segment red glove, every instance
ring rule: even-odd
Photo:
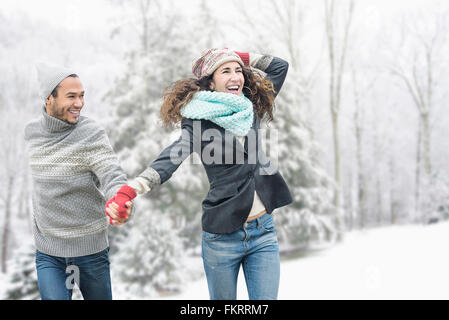
[[[242,60],[245,66],[249,66],[249,53],[243,53],[235,51],[234,51]]]
[[[114,202],[119,206],[118,211],[120,218],[126,218],[127,214],[127,209],[125,204],[135,198],[137,195],[134,189],[135,188],[130,187],[126,185],[123,185],[117,192],[115,196],[108,200],[105,206],[105,210],[112,202]],[[112,224],[112,220],[106,210],[105,212],[106,216],[110,217],[109,218],[109,223]]]
[[[125,185],[123,185],[117,192],[114,202],[119,206],[119,210],[118,208],[120,218],[126,218],[127,214],[127,207],[125,206],[126,202],[133,200],[137,195],[135,191],[132,187]]]

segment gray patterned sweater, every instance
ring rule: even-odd
[[[104,130],[92,120],[81,116],[78,123],[73,125],[50,116],[46,113],[44,107],[42,117],[28,124],[25,129],[25,135],[33,183],[33,231],[35,243],[38,250],[47,254],[60,257],[75,257],[97,253],[108,247],[108,220],[104,213],[105,199],[113,197],[120,186],[127,183],[126,175],[121,168],[117,157],[114,153]]]

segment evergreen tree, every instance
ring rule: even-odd
[[[323,169],[319,161],[319,147],[314,138],[313,130],[309,121],[300,111],[306,106],[309,93],[304,92],[300,96],[299,91],[294,89],[299,87],[304,90],[306,88],[299,82],[300,76],[290,67],[288,77],[276,101],[275,121],[270,126],[271,130],[278,130],[278,148],[276,156],[279,160],[279,168],[287,182],[293,197],[293,203],[286,207],[279,209],[275,216],[278,228],[279,241],[284,250],[291,250],[298,247],[307,247],[309,244],[332,240],[335,234],[333,219],[339,212],[332,203],[335,185]]]
[[[124,241],[118,244],[118,253],[112,256],[111,270],[113,282],[114,296],[120,299],[147,299],[165,292],[175,292],[179,290],[179,286],[185,278],[181,271],[182,267],[181,261],[183,258],[182,243],[178,240],[178,236],[169,219],[160,219],[162,217],[150,214],[146,215],[139,215],[131,222],[129,227],[132,231],[132,236],[127,237]]]
[[[25,243],[14,251],[14,257],[8,262],[8,271],[2,280],[2,286],[0,289],[0,295],[1,299],[16,300],[35,300],[40,299],[35,264],[35,246],[29,243]]]

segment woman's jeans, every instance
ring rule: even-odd
[[[230,234],[214,234],[203,231],[202,238],[202,256],[209,289],[210,299],[215,300],[235,300],[237,293],[237,282],[240,265],[242,265],[247,286],[249,299],[254,300],[273,300],[277,299],[280,275],[280,263],[278,243],[274,223],[271,214],[265,214],[259,218],[246,223],[240,230]]]
[[[73,288],[76,282],[85,300],[112,300],[110,272],[109,252],[109,248],[92,255],[70,258],[66,258],[51,256],[36,250],[36,265],[39,289],[42,300],[71,300],[72,296]]]

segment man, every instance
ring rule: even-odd
[[[33,233],[36,246],[36,265],[39,288],[42,299],[71,300],[74,283],[76,280],[84,299],[112,299],[109,263],[108,218],[104,216],[105,198],[109,199],[126,183],[127,179],[111,146],[104,130],[96,123],[80,114],[84,106],[84,89],[79,77],[72,71],[61,67],[42,64],[37,67],[41,98],[45,101],[40,118],[28,124],[25,129],[25,138],[27,142],[29,159],[33,181]],[[122,225],[128,218],[132,209],[132,202],[127,202],[126,214],[119,218],[109,220],[112,225]]]

